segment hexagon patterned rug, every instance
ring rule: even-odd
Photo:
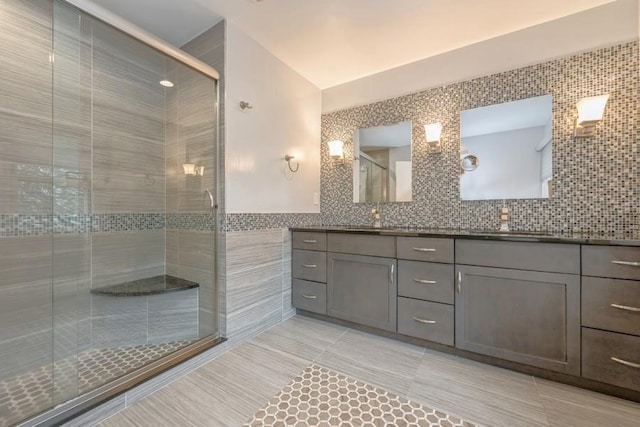
[[[244,427],[271,426],[275,427],[304,426],[331,427],[336,426],[409,426],[432,427],[477,427],[474,424],[397,396],[386,391],[316,365],[310,365],[250,420]]]

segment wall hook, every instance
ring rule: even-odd
[[[253,107],[250,103],[245,101],[241,101],[239,104],[240,107],[243,111],[248,109],[252,109]]]
[[[286,154],[284,158],[285,162],[286,161],[289,168],[292,173],[296,173],[299,169],[299,163],[296,163],[295,169],[292,168],[291,164],[291,160],[292,160],[296,157]]]

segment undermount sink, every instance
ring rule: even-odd
[[[349,230],[358,231],[384,231],[395,230],[398,228],[396,227],[384,227],[362,226],[346,226],[345,225],[344,230],[349,231]]]
[[[495,235],[511,235],[534,236],[547,236],[551,234],[543,231],[522,231],[512,230],[508,231],[492,230],[469,230],[469,234],[476,234],[480,235],[484,234]]]

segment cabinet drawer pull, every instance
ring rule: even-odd
[[[462,273],[460,270],[458,273],[457,293],[460,294],[462,289]]]
[[[610,304],[611,307],[623,310],[634,312],[640,312],[640,307],[635,307],[627,306],[616,304]]]
[[[436,321],[423,319],[415,316],[412,317],[414,321],[425,324],[436,324]]]
[[[317,296],[313,295],[303,294],[303,298],[308,299],[317,299]]]
[[[437,281],[421,279],[413,278],[414,282],[422,284],[437,284]]]
[[[414,247],[413,250],[419,252],[436,252],[436,249],[432,248],[428,248]]]
[[[317,240],[311,239],[306,239],[302,241],[305,243],[312,244],[314,243],[317,243]]]
[[[317,268],[317,265],[313,264],[302,264],[303,267],[308,268]]]
[[[631,362],[621,359],[615,357],[611,357],[611,360],[615,362],[632,368],[639,369],[640,369],[640,364]]]
[[[624,261],[614,260],[610,262],[613,264],[627,266],[640,267],[640,262],[628,261]]]
[[[393,285],[394,281],[394,270],[395,264],[391,264],[389,272],[389,284],[392,285]]]

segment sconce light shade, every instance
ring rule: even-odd
[[[183,167],[185,175],[196,175],[196,168],[195,164],[191,163],[187,163],[183,164]]]
[[[609,98],[609,94],[605,95],[583,98],[577,103],[578,115],[575,132],[575,137],[588,137],[593,135],[596,126],[603,118],[605,107]]]
[[[337,160],[339,159],[343,159],[344,157],[344,145],[343,141],[338,140],[334,140],[327,143],[329,148],[329,153],[332,158]]]
[[[183,166],[184,174],[187,175],[199,176],[203,176],[204,172],[204,166],[197,166],[196,164],[190,163],[184,163]]]
[[[441,143],[442,123],[434,123],[425,125],[425,134],[429,153],[441,153]]]

